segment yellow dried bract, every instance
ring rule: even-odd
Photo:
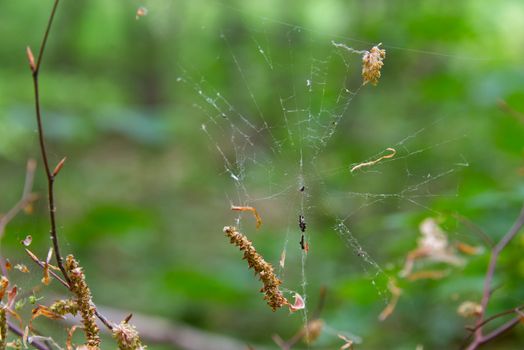
[[[380,71],[384,63],[383,62],[386,56],[386,51],[378,47],[382,44],[379,44],[373,47],[372,47],[370,51],[366,51],[363,56],[362,60],[363,60],[362,72],[363,84],[371,83],[373,85],[377,85],[379,79],[381,75]]]
[[[87,347],[91,349],[99,349],[100,345],[99,329],[96,323],[95,308],[92,302],[92,298],[90,290],[85,280],[85,276],[81,268],[78,263],[72,255],[68,255],[66,261],[66,267],[71,283],[70,288],[71,292],[75,294],[76,298],[76,303],[81,316],[87,341]]]
[[[285,305],[289,305],[290,304],[279,289],[279,285],[283,282],[276,276],[272,265],[265,261],[263,257],[257,252],[252,243],[247,237],[237,231],[235,227],[226,226],[223,230],[226,236],[230,238],[230,242],[238,247],[244,254],[243,258],[247,260],[249,267],[254,269],[256,275],[258,275],[264,286],[261,290],[265,295],[264,298],[273,311]]]

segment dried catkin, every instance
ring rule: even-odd
[[[379,48],[380,44],[376,45],[378,46],[373,46],[370,51],[366,51],[363,56],[362,61],[363,59],[362,72],[363,84],[371,83],[373,85],[377,85],[379,79],[381,75],[380,71],[384,63],[383,62],[386,56],[386,51]]]
[[[7,323],[6,312],[5,307],[1,307],[0,310],[0,349],[2,350],[6,349],[7,341]]]
[[[253,268],[256,275],[258,275],[263,284],[261,292],[265,294],[264,298],[270,307],[275,311],[276,309],[290,304],[279,289],[279,285],[283,282],[276,276],[272,265],[265,261],[263,257],[256,251],[251,241],[248,240],[246,236],[237,231],[235,227],[226,226],[223,230],[226,236],[230,238],[230,242],[238,247],[244,254],[243,259],[247,260],[249,268]]]
[[[92,302],[92,298],[90,290],[85,280],[85,276],[81,268],[78,263],[72,255],[68,255],[66,261],[66,268],[71,282],[70,289],[76,296],[76,303],[81,316],[87,341],[87,347],[90,349],[99,349],[100,345],[99,329],[96,323],[95,308]]]
[[[69,299],[65,299],[63,300],[59,300],[53,303],[49,308],[51,311],[59,315],[64,316],[68,314],[70,314],[74,316],[76,316],[79,310],[77,302],[73,300]]]

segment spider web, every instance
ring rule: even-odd
[[[407,208],[421,210],[430,215],[438,214],[427,204],[433,197],[445,196],[434,189],[440,180],[469,165],[461,154],[454,160],[442,160],[443,165],[437,173],[429,174],[415,167],[415,160],[456,142],[464,136],[454,137],[428,145],[422,140],[442,124],[443,120],[434,120],[422,128],[406,129],[402,135],[372,141],[366,152],[370,155],[365,159],[352,159],[348,162],[333,158],[330,152],[339,147],[352,148],[352,140],[343,136],[357,116],[352,113],[352,105],[364,94],[373,95],[373,87],[362,84],[360,74],[362,57],[359,53],[377,44],[358,41],[348,38],[331,38],[319,36],[302,27],[265,18],[242,23],[251,30],[240,39],[234,29],[226,28],[216,35],[228,54],[217,57],[214,63],[230,73],[235,89],[218,88],[216,79],[205,76],[199,68],[188,62],[180,62],[178,83],[191,90],[195,98],[194,108],[201,117],[201,129],[223,166],[223,171],[215,176],[226,177],[231,185],[225,189],[225,205],[256,207],[264,222],[261,231],[276,232],[279,253],[269,259],[284,282],[284,290],[291,298],[296,290],[305,299],[306,307],[302,313],[303,323],[308,324],[309,296],[319,286],[309,286],[307,268],[310,255],[315,253],[314,237],[324,233],[336,235],[360,265],[360,269],[372,285],[379,299],[386,305],[390,297],[386,284],[391,277],[363,240],[354,218],[361,219],[367,210],[385,204],[394,205],[401,211]],[[252,219],[246,212],[234,216],[234,225],[251,239],[257,240]],[[391,190],[373,190],[375,184],[387,182],[383,178],[393,173],[404,173],[404,183],[391,185]],[[395,149],[395,156],[351,172],[351,168],[363,162],[372,162],[388,153],[387,148]],[[359,46],[352,52],[332,42]],[[299,217],[303,217],[307,227],[303,234],[299,226]],[[302,234],[309,253],[298,244]],[[338,332],[359,341],[358,337],[348,333]],[[345,176],[346,182],[340,184],[340,178]],[[285,264],[281,264],[283,256],[287,256]],[[307,49],[298,51],[299,44]]]

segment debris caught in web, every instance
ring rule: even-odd
[[[262,224],[262,220],[260,216],[255,208],[250,206],[231,206],[231,210],[236,211],[248,211],[252,212],[255,218],[256,222],[256,228],[259,229]]]
[[[384,65],[383,61],[386,56],[386,51],[378,47],[382,44],[380,43],[377,45],[372,47],[370,51],[366,51],[362,59],[363,62],[362,71],[363,84],[371,83],[371,84],[376,86],[381,75],[381,69]]]
[[[350,172],[354,172],[354,171],[362,168],[365,167],[371,166],[376,164],[384,159],[388,159],[394,157],[396,154],[396,150],[392,148],[388,148],[385,150],[391,152],[375,160],[366,162],[360,163],[354,166],[350,169]]]
[[[300,227],[301,232],[305,232],[307,227],[307,225],[305,219],[303,215],[299,215],[299,221],[298,219],[299,225],[299,229]]]

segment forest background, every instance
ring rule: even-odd
[[[363,342],[356,349],[413,349],[420,343],[425,349],[458,348],[468,334],[464,327],[472,322],[457,315],[457,308],[465,299],[479,302],[490,251],[468,257],[465,266],[445,268],[448,275],[440,280],[398,281],[403,293],[393,314],[383,322],[376,319],[391,297],[383,279],[397,277],[408,253],[416,247],[421,220],[434,217],[452,240],[482,247],[483,243],[471,222],[495,240],[505,233],[517,217],[524,193],[524,65],[524,4],[520,1],[407,2],[403,1],[178,1],[172,0],[119,2],[98,0],[83,2],[64,0],[59,7],[41,76],[42,105],[52,164],[68,156],[56,187],[59,228],[63,252],[73,252],[84,266],[96,303],[139,315],[155,316],[177,327],[193,327],[203,338],[214,334],[274,349],[273,333],[288,339],[305,324],[304,313],[271,312],[258,292],[259,284],[222,233],[223,226],[238,224],[230,205],[254,205],[264,221],[257,233],[253,218],[242,214],[241,228],[275,267],[285,246],[289,256],[282,274],[285,287],[305,295],[310,314],[315,309],[322,285],[328,289],[322,315],[328,329],[311,348],[336,348],[342,344],[337,334],[356,334]],[[20,198],[28,158],[39,160],[34,191],[41,195],[31,215],[21,214],[10,223],[2,240],[2,254],[35,270],[18,243],[28,234],[33,236],[33,248],[43,256],[49,247],[45,182],[39,157],[32,86],[25,50],[39,44],[50,10],[50,1],[3,1],[0,13],[0,194],[2,213]],[[503,251],[497,268],[491,314],[523,304],[524,238],[521,234]],[[299,170],[298,147],[288,140],[317,108],[329,110],[337,125],[313,167]],[[197,93],[210,88],[224,96],[236,112],[230,125],[243,126],[240,114],[263,127],[253,128],[249,147],[225,128],[216,127],[211,103]],[[363,51],[381,42],[387,53],[380,84],[361,86],[359,57],[334,46],[332,41]],[[350,173],[350,167],[396,145],[399,157],[372,169]],[[517,349],[524,339],[524,331],[519,327],[497,341],[497,349]],[[301,212],[308,222],[309,253],[304,261],[297,218]],[[316,73],[326,88],[317,102],[305,104],[308,84],[316,84]],[[340,78],[354,94],[343,111],[335,101],[341,90]],[[38,284],[40,274],[17,275],[16,282],[23,290]],[[245,174],[242,184],[253,196],[239,195],[235,169]],[[64,326],[42,322],[42,327],[59,338]],[[50,292],[64,294],[58,284],[36,294],[51,302]],[[308,192],[305,206],[298,200],[301,175]],[[341,218],[351,230],[349,239],[334,228]],[[306,107],[294,115],[288,102]],[[150,350],[178,347],[152,343]],[[136,16],[142,6],[148,14]],[[312,139],[298,137],[304,145]],[[292,123],[282,121],[286,112]],[[360,248],[350,245],[354,237]],[[237,161],[230,167],[225,159]]]

